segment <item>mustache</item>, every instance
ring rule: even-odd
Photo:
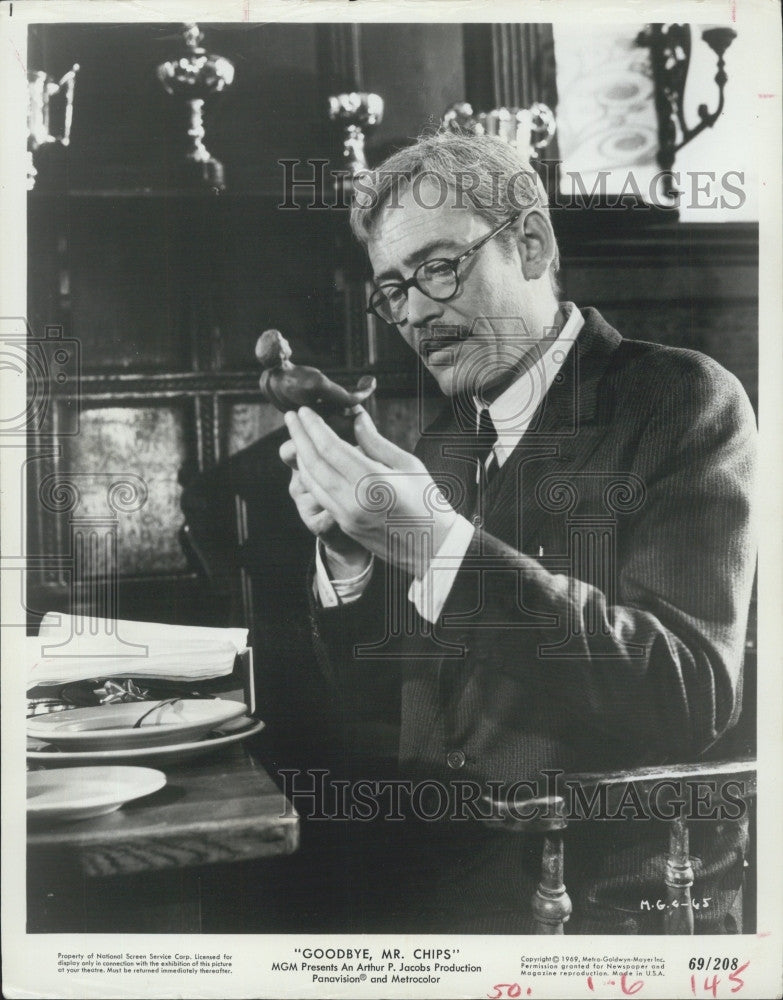
[[[471,335],[471,329],[465,326],[457,325],[430,327],[423,331],[418,343],[419,353],[425,357],[439,350],[462,343],[469,339]]]

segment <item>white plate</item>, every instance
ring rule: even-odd
[[[111,766],[52,769],[27,773],[27,813],[29,818],[37,821],[68,820],[83,820],[115,811],[127,802],[155,792],[166,784],[166,776],[162,771],[141,767]]]
[[[248,719],[239,719],[225,725],[224,730],[241,723],[246,727],[224,735],[202,740],[158,747],[117,749],[113,750],[67,751],[51,752],[32,749],[27,750],[28,761],[56,767],[67,765],[95,763],[109,764],[142,760],[161,765],[166,764],[175,764],[194,757],[207,754],[219,748],[238,742],[256,734],[264,728],[263,721]]]
[[[137,702],[112,704],[69,710],[35,717],[27,721],[27,736],[73,751],[121,749],[177,744],[194,740],[246,712],[246,706],[238,702],[219,699],[164,699],[157,702]]]

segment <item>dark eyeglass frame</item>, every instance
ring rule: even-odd
[[[403,322],[388,319],[377,309],[378,296],[383,294],[383,288],[394,288],[407,294],[408,290],[413,287],[432,300],[440,302],[448,301],[457,295],[460,288],[460,277],[458,269],[464,262],[476,253],[486,244],[518,220],[522,213],[518,212],[470,245],[459,256],[452,258],[431,258],[418,265],[410,278],[399,282],[387,281],[379,285],[371,295],[366,312],[374,315],[386,323]],[[455,285],[454,290],[442,297],[433,295],[419,285],[418,275],[425,268],[436,264],[446,264],[452,269]]]

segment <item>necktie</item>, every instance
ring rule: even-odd
[[[490,477],[497,468],[497,461],[493,451],[493,447],[498,437],[497,432],[488,409],[484,408],[480,411],[478,425],[476,431],[475,447],[476,467],[476,484],[481,483],[483,473],[485,485]]]

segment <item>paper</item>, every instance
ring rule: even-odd
[[[129,3],[17,0],[0,6],[3,129],[0,245],[2,553],[3,727],[3,979],[6,996],[433,998],[771,998],[783,995],[780,836],[783,548],[781,526],[781,112],[779,3],[763,0],[447,3],[321,2]],[[733,906],[722,935],[621,933],[597,922],[590,933],[574,933],[591,906],[580,899],[562,934],[494,933],[497,883],[526,916],[533,905],[521,868],[502,857],[483,874],[470,847],[454,851],[439,932],[384,930],[401,914],[378,903],[367,886],[428,886],[449,845],[406,847],[410,828],[394,798],[411,790],[362,762],[398,752],[392,674],[373,652],[336,695],[310,657],[313,542],[287,492],[291,473],[261,441],[282,422],[260,399],[252,347],[263,328],[279,327],[301,359],[350,384],[372,371],[380,387],[367,410],[383,434],[410,453],[444,398],[397,332],[365,314],[371,267],[350,233],[338,175],[347,163],[372,166],[439,122],[447,106],[470,99],[476,111],[541,99],[556,112],[562,93],[561,171],[549,179],[563,299],[598,309],[626,340],[700,352],[736,378],[758,418],[761,439],[757,629],[746,631],[746,664],[757,656],[757,720],[711,787],[685,785],[677,754],[731,687],[725,675],[704,670],[724,636],[685,663],[682,688],[670,678],[634,700],[575,698],[586,664],[574,655],[571,676],[544,699],[534,683],[504,700],[505,684],[529,662],[508,662],[478,688],[460,660],[433,666],[456,711],[423,728],[406,702],[404,756],[419,758],[448,724],[469,736],[476,717],[461,710],[464,689],[476,690],[482,720],[499,711],[508,725],[547,734],[557,708],[569,707],[565,737],[596,746],[586,721],[603,704],[617,729],[601,733],[607,755],[639,726],[638,757],[671,764],[638,803],[621,772],[596,785],[595,808],[627,812],[600,824],[617,842],[648,825],[647,808],[741,809],[752,821],[742,914]],[[264,836],[243,834],[242,786],[236,812],[189,803],[173,775],[162,812],[189,829],[158,824],[123,854],[135,877],[111,869],[126,814],[121,808],[103,828],[69,832],[75,887],[34,852],[25,865],[23,711],[30,677],[88,677],[119,666],[120,675],[224,669],[247,635],[200,624],[252,625],[262,692],[254,777],[271,801],[278,785],[293,806],[270,809]],[[672,562],[731,561],[737,550],[694,541],[693,525],[720,523],[728,509],[686,493],[651,536],[624,534],[620,551],[611,542],[662,481],[627,478],[594,494],[622,511],[587,524],[572,502],[586,480],[548,478],[522,517],[546,512],[525,554],[549,573],[550,595],[586,608],[584,619],[558,619],[575,646],[604,633],[594,585],[572,576],[573,540],[588,528],[619,560],[636,545],[664,574]],[[653,886],[627,908],[628,926],[686,927],[716,904],[686,884],[710,864],[708,826],[692,819],[689,850],[666,819]],[[718,121],[675,151],[669,188],[659,169],[660,128],[649,59],[636,41],[650,27],[689,29],[681,106],[669,108],[676,143],[717,107],[723,71],[725,107]],[[614,621],[621,641],[644,614],[687,613],[655,651],[674,656],[739,601],[735,593],[698,615],[692,609],[714,584],[706,573],[675,599],[640,585]],[[719,436],[728,425],[707,421],[693,434],[665,434],[702,385],[663,378],[627,406],[650,403],[660,418],[610,459],[625,464],[650,435],[688,464],[704,434]],[[69,147],[44,142],[27,157],[27,71],[45,71],[56,83],[77,61]],[[314,816],[316,794],[349,760],[323,753],[316,723],[335,708],[343,714],[371,822],[349,822],[357,785],[333,783],[328,810]],[[199,46],[234,65],[215,64],[212,85],[194,99],[164,91],[155,73]],[[32,642],[24,634],[44,610],[93,603],[136,617],[195,623],[184,632],[122,619],[90,637],[89,616],[48,620]],[[328,118],[329,99],[343,91],[379,94],[384,118],[348,132]],[[423,812],[436,766],[467,775],[476,748],[446,740],[414,791]],[[554,849],[514,834],[517,855],[550,862],[552,910],[564,914]],[[565,830],[565,887],[575,885],[585,861],[578,815]],[[577,450],[576,424],[518,468],[522,487],[540,462]],[[507,267],[489,243],[461,274],[464,303],[488,259]],[[195,786],[231,799],[217,754]],[[405,602],[389,605],[388,635],[404,634],[413,613]],[[464,931],[467,894],[485,905],[487,925]],[[702,37],[714,27],[737,34],[720,58]],[[590,396],[596,450],[610,395]],[[387,277],[410,279],[419,257],[399,267],[389,238]],[[611,659],[602,678],[616,694],[626,661]],[[263,859],[284,824],[292,854]],[[531,763],[520,753],[498,775],[511,781]],[[357,874],[359,855],[375,834],[381,847]],[[503,312],[488,327],[513,333],[517,319]],[[527,270],[540,242],[530,238],[520,262]],[[514,578],[506,592],[524,605],[525,589]],[[364,493],[371,514],[390,494]],[[475,236],[436,251],[452,258]],[[59,108],[52,104],[51,136],[60,135]],[[482,808],[465,781],[465,807]],[[507,640],[500,629],[488,665]],[[621,586],[639,583],[633,563]],[[319,836],[323,854],[306,853]]]
[[[119,621],[111,623],[98,619],[90,620],[94,633],[78,635],[76,626],[84,621],[61,613],[48,613],[42,621],[38,636],[26,638],[28,685],[65,683],[91,678],[125,674],[181,681],[210,679],[227,675],[233,671],[235,655],[247,646],[247,630],[164,625],[158,623]],[[124,640],[119,646],[113,639],[120,635]]]

